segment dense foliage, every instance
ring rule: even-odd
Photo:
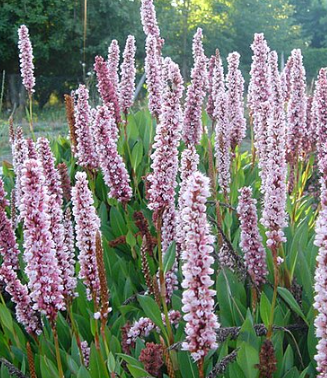
[[[279,72],[278,52],[271,51],[263,33],[255,33],[251,48],[253,54],[245,107],[244,79],[240,69],[240,53],[229,53],[225,71],[219,51],[208,59],[205,54],[203,29],[196,29],[191,48],[192,67],[189,86],[184,84],[179,65],[165,55],[165,43],[161,36],[152,0],[141,0],[141,18],[146,40],[145,70],[148,93],[147,107],[133,111],[136,74],[135,62],[136,42],[132,35],[127,36],[120,66],[117,40],[111,42],[107,59],[96,55],[94,63],[98,94],[97,106],[92,108],[88,86],[81,84],[65,98],[67,117],[67,135],[50,140],[43,136],[35,138],[33,122],[33,96],[37,95],[38,66],[32,32],[23,24],[18,31],[22,81],[28,95],[29,136],[11,118],[8,123],[14,164],[4,162],[0,188],[0,365],[0,377],[139,378],[143,377],[198,378],[222,376],[228,378],[292,378],[325,377],[327,373],[327,243],[327,112],[327,68],[320,69],[313,96],[309,96],[301,49],[293,49],[283,72]]]
[[[121,0],[115,1],[99,0],[87,2],[87,8],[85,12],[83,1],[39,0],[27,0],[23,1],[11,0],[4,3],[0,8],[0,39],[1,71],[6,70],[8,87],[9,75],[18,74],[17,55],[17,36],[16,31],[20,24],[25,23],[34,35],[35,57],[37,62],[38,88],[36,98],[41,106],[47,102],[51,93],[55,93],[61,99],[64,92],[85,77],[86,73],[92,71],[92,61],[95,54],[105,55],[110,40],[117,39],[121,45],[129,33],[136,37],[138,70],[140,77],[143,70],[144,48],[142,30],[138,12],[140,4],[139,0]],[[264,32],[272,48],[287,57],[293,47],[304,48],[303,52],[307,65],[307,73],[309,81],[315,77],[320,66],[317,60],[325,54],[322,49],[326,48],[325,32],[326,4],[320,0],[301,1],[281,0],[249,0],[245,2],[238,0],[223,1],[209,0],[157,0],[158,17],[165,40],[164,53],[180,64],[184,79],[188,79],[191,66],[191,41],[198,25],[203,28],[205,36],[204,44],[208,53],[213,54],[217,46],[225,59],[229,51],[236,50],[242,54],[241,65],[244,73],[248,72],[251,58],[248,47],[255,32]],[[8,94],[7,99],[13,107],[13,100]],[[84,28],[86,22],[86,35]]]

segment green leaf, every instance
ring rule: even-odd
[[[257,350],[247,343],[243,341],[240,345],[240,349],[237,354],[237,362],[238,364],[241,368],[246,378],[257,378],[258,374],[258,370],[255,365],[259,363],[259,354]]]
[[[136,240],[132,232],[130,231],[132,230],[129,230],[126,236],[126,242],[132,249],[136,244]]]
[[[178,354],[178,358],[179,366],[184,367],[181,369],[182,377],[185,378],[197,378],[199,377],[197,365],[191,360],[190,354],[187,352],[179,352]]]
[[[112,227],[112,232],[113,232],[115,236],[126,235],[127,231],[127,228],[124,219],[122,215],[115,207],[111,207],[110,212],[110,223]]]
[[[148,317],[159,327],[163,334],[163,335],[167,337],[166,327],[164,325],[161,317],[161,313],[159,308],[155,300],[148,296],[142,295],[138,295],[138,300],[143,310],[147,317]]]
[[[40,361],[41,365],[41,371],[42,377],[58,377],[59,375],[58,371],[54,363],[45,356],[42,357]]]
[[[107,363],[107,366],[110,373],[114,373],[115,372],[116,364],[115,359],[112,353],[110,351]]]
[[[77,378],[91,378],[91,375],[90,374],[84,366],[81,366],[78,371],[77,376]]]
[[[138,141],[134,146],[132,152],[132,157],[131,155],[132,162],[132,166],[134,171],[136,171],[137,166],[138,167],[142,160],[143,156],[143,145],[142,141]]]
[[[152,377],[148,372],[141,368],[137,366],[131,365],[128,364],[127,367],[134,378],[140,378],[149,377],[153,378]]]
[[[284,374],[291,370],[294,365],[294,357],[293,353],[292,348],[289,344],[288,346],[283,357],[282,365],[283,367],[283,372]]]
[[[163,257],[163,269],[165,274],[173,267],[176,257],[176,243],[174,240],[169,246],[166,252]]]
[[[283,377],[284,378],[299,378],[299,373],[296,367],[294,367],[286,373]]]
[[[138,361],[138,360],[133,357],[132,356],[120,353],[117,353],[117,356],[120,357],[126,362],[131,365],[137,366],[142,368],[142,363]]]
[[[271,305],[267,297],[264,292],[262,292],[260,302],[260,315],[263,322],[266,327],[270,326],[269,325],[270,315],[271,309]]]
[[[292,310],[304,320],[307,325],[309,325],[307,320],[302,311],[299,305],[293,296],[286,288],[278,287],[277,289],[280,296],[285,300]]]
[[[12,332],[13,332],[13,322],[10,310],[4,305],[2,304],[0,304],[0,320],[3,325],[4,326],[9,330]]]

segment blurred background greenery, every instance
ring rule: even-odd
[[[63,93],[69,93],[80,82],[87,82],[90,88],[95,89],[93,66],[94,56],[98,54],[106,56],[108,47],[112,39],[118,39],[122,51],[127,35],[134,34],[137,42],[137,81],[141,78],[144,71],[145,38],[139,16],[140,0],[0,0],[0,82],[3,87],[0,109],[0,117],[3,121],[0,127],[0,133],[5,137],[5,121],[14,111],[16,122],[25,123],[26,96],[20,81],[17,42],[17,28],[24,23],[29,27],[35,55],[36,92],[34,96],[37,127],[42,129],[46,124],[48,132],[56,132],[61,129],[64,118],[63,105]],[[192,62],[192,37],[198,26],[203,28],[206,55],[214,54],[216,47],[219,49],[224,60],[229,52],[236,50],[241,54],[241,66],[244,77],[248,80],[251,61],[251,45],[254,32],[264,32],[269,45],[279,53],[282,65],[293,48],[302,48],[309,89],[320,67],[327,65],[327,0],[154,0],[162,36],[165,40],[163,54],[171,57],[180,64],[184,79],[188,81]],[[4,142],[0,139],[0,149],[6,148]],[[142,91],[138,100],[142,100]]]

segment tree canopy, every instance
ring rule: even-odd
[[[318,67],[315,61],[323,62],[327,54],[327,2],[323,0],[154,0],[162,35],[165,39],[164,54],[170,56],[181,65],[183,75],[187,80],[192,64],[191,47],[192,37],[198,27],[203,27],[204,45],[208,55],[212,55],[217,47],[224,59],[229,52],[237,50],[241,55],[241,62],[245,76],[248,72],[251,59],[251,45],[254,32],[263,32],[271,48],[287,56],[293,48],[302,48],[309,69],[307,73],[309,78],[314,78]],[[24,22],[29,28],[34,49],[36,72],[39,87],[45,86],[48,80],[57,82],[58,90],[65,91],[74,81],[83,80],[83,63],[85,63],[85,73],[92,70],[94,56],[98,54],[105,56],[111,40],[117,39],[122,51],[127,35],[134,34],[137,42],[137,60],[139,73],[143,73],[144,57],[144,36],[139,14],[140,0],[88,0],[86,14],[82,0],[0,0],[4,3],[0,8],[0,68],[8,74],[18,73],[17,27]],[[86,37],[84,50],[84,28],[86,20]]]

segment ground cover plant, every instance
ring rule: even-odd
[[[312,94],[307,90],[301,50],[293,50],[284,69],[279,73],[277,52],[270,50],[263,34],[255,34],[252,45],[253,57],[249,84],[245,94],[239,53],[230,52],[224,69],[219,52],[207,59],[202,44],[202,30],[198,29],[193,40],[193,66],[190,84],[184,84],[178,65],[160,53],[163,45],[152,0],[142,0],[141,15],[146,41],[145,71],[148,101],[144,109],[133,111],[135,84],[135,38],[129,35],[120,60],[120,48],[115,40],[110,44],[107,58],[94,57],[100,104],[90,107],[88,88],[83,83],[65,98],[69,135],[53,139],[34,136],[33,113],[34,73],[32,39],[25,24],[18,31],[22,80],[29,97],[29,135],[25,135],[12,117],[8,125],[14,165],[4,162],[0,190],[0,283],[0,377],[9,377],[156,377],[197,378],[222,376],[227,378],[284,377],[327,377],[326,315],[327,278],[327,177],[326,132],[327,71],[321,68]],[[247,133],[251,135],[251,148],[248,152],[241,148]]]

